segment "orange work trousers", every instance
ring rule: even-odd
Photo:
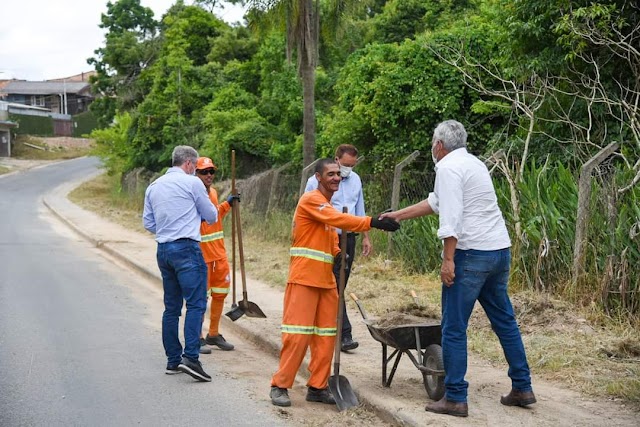
[[[309,365],[310,376],[306,386],[322,389],[327,387],[330,374],[335,341],[338,303],[338,295],[335,288],[320,288],[289,283],[285,291],[282,327],[282,346],[278,371],[272,376],[271,385],[288,389],[292,387],[299,368],[309,347],[311,354]]]
[[[217,336],[219,333],[219,324],[223,309],[225,299],[229,292],[230,278],[230,270],[227,258],[222,259],[207,263],[207,289],[212,298],[210,306],[210,311],[209,336]]]

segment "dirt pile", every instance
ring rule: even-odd
[[[428,324],[438,324],[440,320],[433,318],[425,317],[421,317],[410,314],[399,312],[389,312],[374,321],[374,325],[379,328],[385,330],[389,330],[399,326],[405,325]]]

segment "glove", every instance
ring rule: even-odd
[[[238,204],[240,201],[240,195],[239,193],[235,195],[231,195],[227,198],[227,202],[231,205],[233,205],[233,201],[236,200],[237,200]]]
[[[387,231],[395,232],[400,228],[400,224],[394,220],[390,218],[384,218],[381,220],[372,216],[371,221],[371,227]]]

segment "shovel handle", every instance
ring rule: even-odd
[[[235,258],[236,251],[236,216],[235,212],[236,208],[236,201],[234,198],[232,201],[232,213],[231,217],[232,221],[232,287],[233,306],[236,306],[236,256]],[[236,195],[236,188],[235,175],[236,171],[235,158],[235,150],[232,150],[231,155],[231,178],[232,186],[231,190],[232,194]]]
[[[342,333],[343,315],[344,293],[346,278],[346,263],[347,241],[347,230],[342,230],[340,237],[341,261],[339,274],[338,287],[339,298],[338,307],[337,325],[334,352],[334,374],[337,378],[339,375],[340,357]],[[346,214],[348,210],[346,206],[343,206],[343,210],[342,212]]]

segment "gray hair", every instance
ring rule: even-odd
[[[466,147],[467,137],[467,133],[464,127],[460,122],[453,120],[446,120],[437,125],[433,133],[432,144],[439,140],[442,141],[444,149],[450,152],[456,149]]]
[[[179,166],[183,165],[186,161],[191,160],[194,165],[195,165],[199,156],[197,151],[193,147],[184,145],[179,145],[174,148],[172,154],[172,166]]]

